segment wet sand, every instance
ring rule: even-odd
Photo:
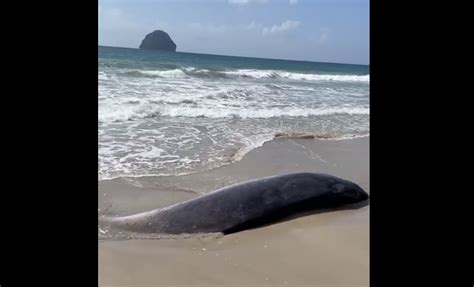
[[[137,239],[131,240],[99,240],[99,286],[369,286],[369,205],[358,209],[340,210],[304,216],[260,228],[223,236],[150,240]],[[326,140],[280,138],[267,143],[263,146],[250,152],[240,161],[217,169],[196,174],[174,177],[149,177],[103,181],[99,182],[99,212],[122,215],[153,209],[182,201],[236,182],[271,175],[305,171],[329,173],[357,182],[369,193],[369,138],[334,141]]]

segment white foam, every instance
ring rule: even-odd
[[[243,77],[262,78],[268,78],[278,76],[277,71],[269,70],[258,70],[242,69],[238,69],[240,70],[230,71],[226,71],[225,74],[230,75],[234,75]]]
[[[152,159],[155,158],[159,158],[160,156],[164,151],[163,149],[158,148],[152,145],[150,149],[139,153],[135,155],[135,156],[143,158],[148,158]]]
[[[369,115],[370,110],[368,108],[352,107],[354,108],[342,107],[318,108],[295,108],[291,107],[283,108],[260,109],[256,108],[240,108],[218,107],[201,107],[169,106],[163,105],[157,106],[144,105],[135,107],[123,107],[107,113],[100,113],[99,120],[104,121],[124,121],[136,119],[141,119],[160,116],[198,118],[202,117],[211,118],[263,118],[286,117],[299,117],[318,116],[344,114],[351,115]]]
[[[141,74],[149,76],[154,76],[164,78],[181,78],[186,77],[186,75],[182,70],[178,69],[175,69],[171,70],[139,70],[138,72]]]
[[[290,108],[254,109],[233,109],[225,108],[221,109],[207,108],[173,108],[162,112],[162,115],[174,116],[195,117],[222,118],[238,117],[241,118],[259,118],[290,117],[302,117],[315,116],[339,114],[347,114],[352,115],[356,114],[367,115],[369,114],[369,109],[359,108],[329,108],[325,109],[295,108],[288,107]]]
[[[184,67],[183,70],[187,72],[200,71],[208,72],[208,70],[198,69],[194,67],[190,66],[186,67]]]
[[[361,138],[369,137],[370,135],[370,133],[365,133],[363,134],[349,134],[336,137],[332,138],[322,139],[320,140],[345,140]]]
[[[248,153],[252,150],[262,146],[267,142],[273,140],[274,138],[273,134],[267,133],[269,134],[265,134],[257,135],[251,138],[244,138],[244,146],[237,151],[234,155],[232,160],[235,161],[239,161]]]
[[[105,72],[100,71],[98,75],[98,79],[101,80],[108,80],[109,78]]]
[[[284,78],[294,80],[321,81],[335,81],[358,82],[369,82],[371,76],[367,75],[350,75],[314,74],[310,74],[290,72],[275,70],[262,70],[242,69],[232,71],[226,71],[225,74],[230,75],[234,75],[242,77],[247,77],[259,79],[262,78]]]
[[[334,81],[357,82],[369,82],[371,76],[367,75],[334,75],[314,74],[310,74],[294,73],[284,72],[279,74],[280,77],[296,80],[320,81]]]
[[[225,106],[221,107],[215,107],[211,106],[205,107],[196,107],[161,105],[152,105],[146,103],[136,106],[116,106],[113,108],[103,108],[99,114],[99,122],[118,122],[164,116],[171,117],[204,118],[240,118],[245,119],[256,118],[298,117],[321,116],[346,114],[349,115],[370,115],[370,108],[354,107],[339,107],[317,108],[301,108],[297,107],[275,108],[251,108],[245,107],[233,108]]]

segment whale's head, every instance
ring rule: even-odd
[[[347,181],[338,181],[331,185],[333,195],[337,196],[340,200],[347,204],[356,203],[361,202],[367,200],[369,196],[366,191],[365,191],[358,185],[352,182]]]
[[[291,194],[291,198],[295,201],[304,201],[309,206],[313,208],[327,208],[349,204],[353,204],[366,201],[370,196],[360,186],[353,182],[331,175],[319,173],[301,173],[299,174],[293,174],[288,176],[289,180],[283,185],[282,190],[287,190],[286,194]]]

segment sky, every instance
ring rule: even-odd
[[[145,35],[155,30],[163,30],[168,33],[176,44],[178,52],[185,52],[253,57],[338,63],[369,64],[369,0],[98,0],[99,28],[99,45],[121,47],[138,48]]]

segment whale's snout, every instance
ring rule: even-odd
[[[359,197],[359,201],[364,201],[369,199],[369,197],[368,193],[359,186],[357,186],[357,190]]]
[[[350,182],[346,182],[344,183],[340,183],[336,184],[333,186],[334,190],[333,190],[335,194],[338,194],[343,200],[344,201],[348,203],[355,203],[364,201],[368,199],[369,197],[368,193],[361,188],[361,187],[354,183]]]
[[[345,196],[349,197],[349,200],[355,203],[357,202],[361,202],[367,200],[369,197],[368,193],[359,186],[358,185],[353,183],[353,184],[350,185],[345,189],[344,194]]]

